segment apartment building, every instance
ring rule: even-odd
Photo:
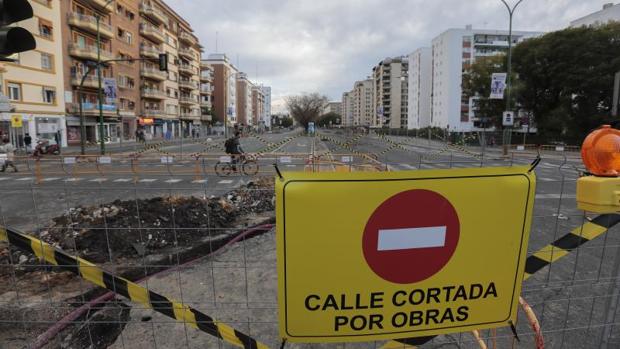
[[[132,139],[137,128],[142,128],[148,137],[177,137],[183,133],[188,134],[194,124],[201,124],[198,93],[200,46],[188,23],[161,0],[69,0],[61,2],[61,14],[63,36],[69,44],[64,46],[63,56],[65,80],[65,90],[68,138],[70,143],[79,143],[81,138],[80,119],[80,103],[84,119],[86,140],[90,142],[98,141],[102,136],[109,142]],[[103,135],[100,131],[98,94],[99,88],[97,72],[92,70],[93,62],[97,60],[97,17],[100,18],[100,39],[99,49],[101,60],[124,59],[129,61],[108,63],[101,70],[104,97],[103,110]],[[160,72],[157,62],[159,53],[167,53],[169,57],[169,72]]]
[[[267,86],[261,86],[261,91],[264,97],[264,108],[262,118],[262,126],[268,129],[272,128],[271,127],[271,87]]]
[[[607,3],[603,5],[601,10],[590,14],[570,22],[570,27],[593,26],[601,26],[613,21],[620,21],[620,3],[614,5],[613,3]]]
[[[334,113],[340,115],[342,115],[342,102],[333,101],[327,103],[325,108],[323,112],[323,114]]]
[[[376,116],[373,123],[375,127],[403,128],[407,128],[408,82],[408,61],[406,57],[397,57],[393,58],[387,58],[377,64],[372,70],[372,75],[374,82],[374,105],[376,112]]]
[[[475,117],[475,98],[468,98],[463,96],[461,87],[463,74],[477,58],[496,55],[506,52],[508,47],[508,31],[500,30],[478,30],[468,26],[463,29],[449,29],[432,40],[432,96],[430,125],[447,129],[450,131],[465,132],[476,130],[480,123]],[[540,32],[513,31],[512,42],[516,44],[528,38],[539,36]]]
[[[221,125],[225,124],[229,127],[237,123],[236,100],[236,81],[238,70],[230,61],[228,57],[224,54],[210,54],[206,60],[205,58],[202,62],[211,66],[213,71],[213,91],[212,108],[214,123]]]
[[[343,93],[341,108],[342,114],[342,124],[348,127],[357,125],[354,119],[353,106],[353,91]]]
[[[355,82],[352,92],[352,98],[353,126],[372,126],[373,124],[375,112],[373,96],[374,88],[374,83],[373,79],[368,79]]]
[[[236,86],[236,100],[237,122],[241,125],[246,125],[250,126],[255,124],[254,120],[253,91],[254,85],[248,78],[246,73],[240,72],[237,73]]]
[[[407,129],[418,129],[430,126],[431,101],[432,79],[432,49],[429,47],[424,47],[416,50],[408,56],[409,64],[409,72],[408,76],[409,82],[408,86],[409,90],[408,99],[408,108]]]
[[[5,95],[12,111],[0,113],[0,134],[9,136],[12,143],[17,146],[23,146],[23,138],[27,132],[36,140],[43,138],[57,141],[63,146],[67,146],[67,130],[66,126],[64,93],[63,49],[66,45],[62,35],[61,6],[58,1],[46,0],[32,0],[31,4],[35,16],[18,24],[30,31],[35,37],[37,46],[36,50],[21,53],[17,55],[17,61],[13,63],[5,62],[0,64],[0,78],[1,94]],[[22,127],[12,129],[10,119],[17,116],[22,122]]]
[[[200,96],[201,118],[204,125],[210,126],[212,121],[213,95],[214,86],[213,85],[213,68],[211,65],[204,62],[201,62],[200,66],[201,70],[200,78],[201,82],[200,92]]]
[[[252,98],[252,125],[259,125],[261,117],[264,115],[265,98],[263,94],[262,90],[260,86],[253,86],[251,90]]]

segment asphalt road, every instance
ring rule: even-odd
[[[126,160],[114,160],[111,165],[101,164],[102,171],[78,174],[59,162],[46,163],[42,168],[43,180],[37,183],[33,165],[20,164],[21,173],[0,173],[0,223],[28,231],[43,229],[52,217],[78,205],[97,205],[120,199],[124,200],[165,195],[193,195],[204,196],[219,195],[253,178],[236,174],[228,177],[219,177],[211,170],[218,158],[211,158],[198,164],[190,157],[180,158],[169,164],[162,164],[159,157],[179,153],[188,154],[215,151],[211,144],[224,142],[222,138],[214,138],[210,142],[175,144],[164,144],[158,151],[152,150],[147,153],[149,160],[139,164],[140,172],[132,171],[132,163]],[[613,266],[619,256],[620,240],[616,228],[529,279],[524,285],[523,296],[533,307],[545,332],[545,340],[548,348],[590,348],[598,345],[603,331],[605,311],[609,306],[611,287],[618,277],[614,273]],[[524,165],[530,164],[537,156],[532,153],[516,154],[507,159],[502,158],[499,149],[490,149],[481,157],[477,148],[457,149],[435,141],[391,136],[387,140],[372,134],[359,138],[338,131],[320,130],[320,137],[298,136],[283,144],[278,144],[298,134],[298,130],[282,133],[260,135],[262,140],[252,137],[241,140],[244,149],[248,154],[265,150],[269,160],[260,161],[260,176],[275,176],[272,163],[277,163],[281,171],[303,171],[309,154],[322,155],[322,159],[338,160],[358,152],[376,155],[376,167],[396,171],[403,171],[433,168],[457,168]],[[535,208],[528,254],[532,253],[586,222],[586,216],[576,208],[575,187],[582,161],[575,154],[551,153],[543,154],[541,163],[536,168],[537,182]],[[440,339],[429,347],[440,346],[446,341],[462,341],[462,347],[476,347],[469,337],[453,336]],[[518,327],[521,337],[528,343],[532,342],[531,332],[523,320]],[[613,324],[612,342],[618,344],[620,326]],[[136,147],[118,148],[120,155],[136,152]],[[501,333],[506,344],[512,340],[510,331]],[[323,172],[335,169],[332,164],[317,167]],[[481,246],[481,253],[493,246]],[[292,157],[286,153],[299,154]],[[472,273],[477,271],[463,270]]]

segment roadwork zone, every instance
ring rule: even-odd
[[[42,260],[74,274],[96,285],[118,294],[134,302],[156,311],[171,318],[207,333],[235,346],[247,349],[268,349],[268,347],[249,336],[195,309],[147,289],[126,279],[108,273],[96,265],[81,258],[72,256],[40,240],[10,229],[0,228],[0,241],[8,241],[10,245],[21,250],[35,255]]]

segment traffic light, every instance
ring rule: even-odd
[[[159,55],[159,70],[162,71],[168,71],[168,57],[167,53],[162,53],[160,54]]]
[[[9,25],[33,17],[33,8],[27,0],[0,0],[0,60],[11,61],[7,57],[17,53],[32,50],[36,48],[36,42],[34,37],[30,32],[23,28]]]

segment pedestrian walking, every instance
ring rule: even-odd
[[[7,167],[11,167],[15,172],[19,172],[17,168],[13,163],[14,159],[15,148],[10,142],[8,138],[4,138],[0,147],[0,154],[4,158],[4,162],[0,171],[1,172],[5,172]]]
[[[26,152],[29,153],[32,151],[32,137],[28,134],[30,133],[26,133],[23,140],[26,148]]]

